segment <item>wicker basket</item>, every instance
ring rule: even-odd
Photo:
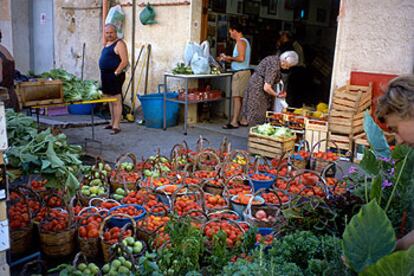
[[[76,225],[73,220],[72,212],[69,209],[68,214],[68,228],[60,232],[45,231],[41,228],[42,224],[50,218],[48,213],[39,225],[39,231],[41,248],[44,254],[50,257],[56,258],[68,256],[73,253],[76,246],[75,239]]]
[[[95,238],[83,238],[79,236],[79,231],[78,233],[78,239],[80,251],[85,257],[90,258],[96,258],[101,255],[100,254],[100,241],[99,237]],[[86,216],[81,218],[79,222],[79,227],[81,224],[81,220],[84,219],[88,219],[89,217],[93,217],[97,216],[102,218],[102,216],[98,213],[90,213],[92,214],[87,214]]]
[[[121,169],[121,162],[128,159],[129,158],[132,162],[134,169],[135,172],[140,174],[140,178],[142,177],[141,173],[137,171],[136,167],[137,161],[136,157],[133,153],[129,153],[127,154],[122,155],[117,159],[115,168],[110,178],[110,183],[112,191],[114,191],[118,188],[122,188],[126,190],[127,191],[133,191],[137,190],[137,186],[136,185],[138,180],[133,182],[129,182],[119,176],[119,173]]]
[[[14,257],[15,256],[21,255],[30,250],[32,246],[32,235],[33,225],[31,224],[27,227],[23,229],[16,230],[12,230],[10,233],[11,249],[10,247],[11,253]]]
[[[121,232],[121,233],[127,229],[125,228],[132,224],[133,237],[134,236],[135,238],[136,234],[136,223],[134,219],[130,216],[126,214],[120,213],[116,214],[107,216],[101,224],[99,231],[100,240],[101,242],[102,252],[103,258],[105,262],[109,262],[111,258],[113,252],[112,248],[113,244],[110,244],[104,241],[104,232],[106,224],[108,223],[111,218],[115,216],[119,217],[119,216],[127,218],[131,220],[131,224],[126,224]]]
[[[319,141],[312,147],[311,154],[311,168],[316,171],[320,173],[322,173],[325,169],[325,168],[329,166],[331,168],[330,172],[330,176],[334,176],[336,172],[336,166],[332,166],[332,164],[335,164],[335,161],[330,161],[314,157],[315,151],[320,145],[322,143],[324,143],[329,142],[325,139]],[[339,157],[340,153],[340,150],[338,146],[335,142],[331,141],[330,141],[336,148],[336,153]]]

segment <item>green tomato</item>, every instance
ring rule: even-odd
[[[123,199],[124,197],[124,196],[117,194],[113,194],[112,197],[116,200],[118,201]]]
[[[134,244],[134,249],[134,253],[138,253],[142,251],[143,247],[143,245],[141,241],[136,241]],[[135,252],[137,249],[138,251],[139,252]]]
[[[82,190],[81,193],[85,196],[89,197],[91,194],[91,192],[90,191],[85,189],[86,190]]]
[[[127,245],[131,246],[134,245],[135,241],[136,240],[132,237],[128,237],[123,240],[126,241]]]
[[[104,273],[108,273],[110,270],[110,265],[109,264],[105,264],[102,268],[102,270]]]
[[[87,265],[84,263],[80,263],[77,267],[78,270],[83,271],[87,268]]]
[[[116,259],[112,261],[111,265],[113,269],[118,269],[121,265],[121,261],[120,261],[117,259]]]
[[[117,258],[119,259],[117,260],[121,261],[121,262],[123,266],[126,261],[125,257],[121,256]]]
[[[130,270],[126,267],[125,266],[121,266],[118,268],[118,272],[121,273],[129,274]]]
[[[115,192],[115,194],[121,195],[125,195],[125,190],[121,188],[117,188]]]
[[[132,267],[132,263],[130,261],[126,261],[122,264],[129,269],[133,268]]]
[[[113,269],[112,268],[109,272],[109,276],[117,276],[118,274],[117,270]]]
[[[92,275],[92,273],[90,269],[88,268],[86,268],[86,269],[82,271],[84,275]]]
[[[99,273],[99,269],[98,266],[93,263],[91,263],[88,265],[88,269],[90,269],[90,270],[93,275],[97,275]]]

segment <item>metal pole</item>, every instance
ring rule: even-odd
[[[135,37],[136,17],[136,0],[133,0],[132,3],[132,32],[131,58],[131,66],[134,66],[135,58]],[[131,73],[132,74],[131,78],[131,108],[134,109],[135,107],[136,106],[132,106],[133,104],[133,96],[135,89],[135,70],[132,70]],[[134,112],[131,113],[134,114]]]
[[[147,49],[148,53],[147,54],[147,58],[146,71],[145,82],[144,91],[144,95],[147,95],[148,89],[148,81],[149,75],[148,77],[149,69],[149,64],[151,52],[151,44],[148,44]]]
[[[82,59],[81,74],[81,80],[84,80],[84,69],[85,57],[85,53],[86,43],[83,43],[82,55]]]

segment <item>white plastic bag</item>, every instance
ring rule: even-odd
[[[202,55],[202,51],[201,47],[198,43],[192,42],[188,42],[186,45],[184,52],[184,62],[186,66],[189,66],[195,53],[196,53],[200,56]]]
[[[117,27],[117,35],[119,39],[122,39],[124,36],[122,28],[123,23],[125,19],[125,14],[123,11],[121,6],[119,5],[118,5],[111,8],[110,9],[107,16],[105,21],[105,25],[107,24],[111,24]]]
[[[285,99],[286,98],[282,98],[276,97],[274,102],[273,111],[276,112],[282,112],[286,107],[287,109],[288,105]],[[282,80],[280,82],[275,85],[274,89],[278,96],[284,89],[284,84]]]
[[[209,59],[197,53],[195,53],[192,58],[191,61],[191,68],[194,74],[210,74],[210,70]]]

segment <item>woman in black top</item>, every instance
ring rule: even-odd
[[[99,61],[99,66],[101,74],[102,90],[103,93],[108,96],[117,98],[117,101],[109,103],[111,116],[111,124],[105,127],[105,129],[112,129],[112,134],[116,134],[120,132],[120,123],[122,115],[122,86],[125,80],[125,74],[124,70],[128,65],[128,54],[125,42],[117,38],[116,27],[108,23],[105,27],[105,39],[106,43],[101,53]]]

